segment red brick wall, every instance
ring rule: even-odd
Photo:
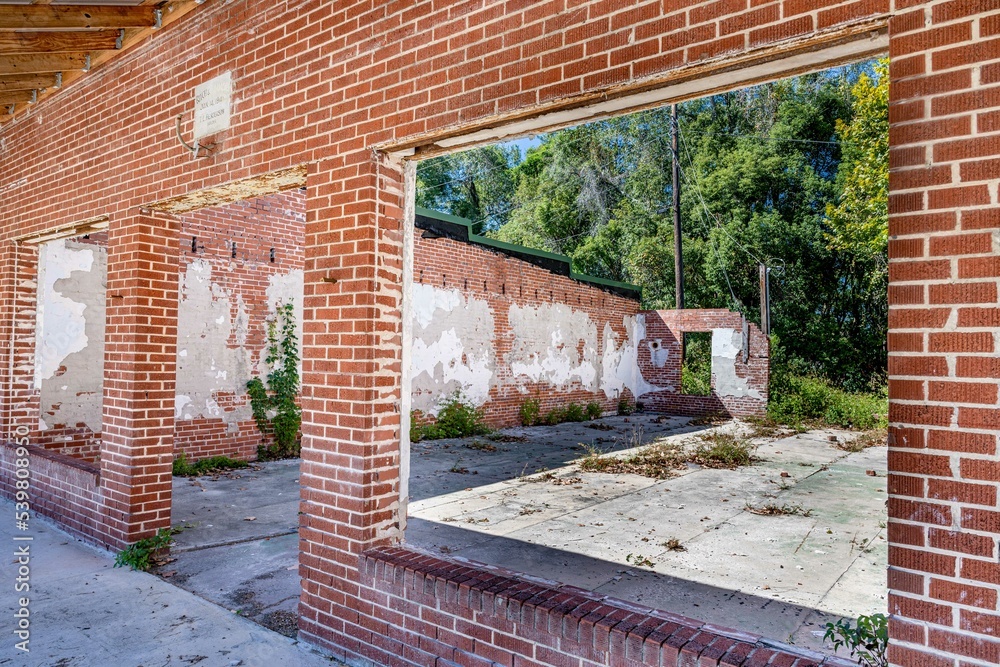
[[[984,340],[950,353],[947,334],[996,332],[997,304],[988,300],[993,271],[997,250],[986,246],[982,234],[995,234],[997,135],[995,5],[981,0],[652,0],[629,3],[607,0],[425,2],[308,2],[279,5],[263,0],[241,0],[207,5],[159,33],[155,39],[37,105],[31,115],[0,128],[0,212],[3,240],[105,212],[113,221],[142,226],[134,210],[152,201],[297,164],[309,164],[306,244],[304,418],[301,637],[357,655],[371,652],[379,638],[373,604],[362,598],[357,558],[366,549],[400,540],[398,499],[403,169],[371,148],[428,146],[435,140],[681,82],[695,92],[742,83],[741,66],[767,63],[784,54],[796,53],[802,67],[832,64],[839,56],[810,49],[865,41],[893,13],[892,129],[890,359],[893,481],[891,544],[894,661],[898,664],[996,664],[995,604],[976,608],[959,592],[997,589],[996,510],[972,503],[958,491],[997,483],[996,406],[988,401],[997,384],[994,349]],[[233,122],[212,158],[195,160],[177,144],[171,127],[175,113],[190,113],[193,86],[225,71],[235,72]],[[117,485],[133,519],[140,515],[143,498],[126,490],[145,484],[145,428],[166,427],[131,419],[136,428],[102,447],[102,484]],[[951,390],[935,383],[984,385],[965,389],[980,402],[939,400]],[[122,410],[142,403],[140,390],[161,388],[135,377],[132,395],[121,394]],[[139,534],[127,528],[107,535],[119,541]],[[939,497],[941,481],[961,485]],[[108,410],[106,425],[123,416]],[[727,69],[731,80],[710,78]]]
[[[997,189],[1000,176],[1000,6],[996,2],[919,2],[891,19],[891,114],[889,353],[890,394],[889,609],[894,615],[892,659],[897,665],[951,665],[955,655],[972,664],[1000,664],[998,596],[1000,516],[997,505],[1000,366],[998,288],[1000,277],[1000,212]]]
[[[577,379],[565,385],[528,381],[513,374],[510,361],[516,335],[509,321],[510,306],[531,307],[550,304],[562,304],[587,315],[597,330],[596,372],[600,373],[601,354],[608,341],[603,340],[605,324],[609,324],[618,336],[617,345],[622,345],[627,337],[623,321],[639,312],[638,300],[624,297],[589,283],[578,281],[484,247],[447,238],[426,239],[422,237],[422,230],[417,229],[414,235],[414,283],[459,290],[467,297],[487,301],[494,320],[493,347],[495,354],[494,383],[483,407],[488,423],[497,427],[520,425],[520,408],[528,398],[539,399],[542,417],[552,409],[564,407],[572,401],[584,407],[590,402],[599,402],[605,411],[615,411],[618,401],[617,395],[609,397],[597,386],[585,386]],[[566,345],[577,346],[578,341],[566,341]]]
[[[759,636],[704,623],[664,611],[654,610],[555,582],[524,577],[497,567],[448,560],[399,547],[370,550],[361,556],[361,598],[371,618],[358,628],[370,641],[357,652],[377,664],[459,665],[475,667],[552,665],[582,667],[626,665],[664,667],[725,666],[847,667],[855,663],[803,652],[787,646],[765,645]],[[354,651],[340,654],[343,658],[354,658]]]
[[[756,325],[748,322],[749,352],[747,363],[743,362],[742,352],[736,357],[735,372],[737,377],[746,380],[747,389],[759,396],[747,395],[739,396],[719,394],[717,380],[713,373],[711,394],[707,396],[684,395],[681,390],[681,344],[684,332],[710,332],[716,329],[726,329],[741,334],[745,319],[738,313],[726,310],[689,309],[682,311],[644,311],[646,338],[639,344],[639,364],[644,378],[652,384],[670,387],[674,390],[652,392],[639,397],[648,408],[675,414],[695,416],[722,415],[741,417],[762,416],[766,413],[769,383],[769,342]],[[653,344],[666,349],[666,360],[660,368],[653,364]]]
[[[99,487],[99,468],[91,463],[32,445],[17,446],[21,441],[18,437],[10,442],[0,443],[0,494],[9,498],[16,498],[18,490],[15,485],[19,478],[15,475],[17,468],[26,468],[29,472],[29,485],[27,489],[19,489],[26,494],[29,509],[29,527],[37,513],[55,519],[68,531],[82,538],[95,541],[102,541],[106,530],[104,519],[104,506]],[[28,465],[20,465],[26,458]]]

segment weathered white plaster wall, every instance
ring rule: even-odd
[[[59,239],[42,244],[39,248],[37,308],[36,312],[35,385],[40,394],[40,429],[45,430],[58,424],[73,427],[84,424],[96,433],[101,431],[104,342],[106,298],[107,253],[104,247],[71,239]]]
[[[494,341],[494,316],[487,301],[464,295],[457,289],[445,289],[423,284],[414,284],[410,294],[413,329],[411,356],[411,392],[413,409],[435,415],[442,399],[458,391],[471,403],[479,405],[486,401],[495,378],[496,356]]]
[[[558,388],[568,388],[572,383],[590,391],[596,391],[598,386],[599,360],[597,327],[587,313],[562,304],[544,304],[522,307],[512,303],[508,316],[514,339],[508,361],[515,381],[544,382]]]
[[[618,336],[609,324],[605,323],[604,334],[604,347],[602,359],[602,374],[600,388],[609,398],[619,397],[627,388],[635,399],[647,393],[659,390],[674,390],[672,386],[659,386],[651,384],[643,377],[638,363],[640,342],[646,338],[646,323],[644,314],[623,317],[623,325],[626,331],[626,337],[618,345]],[[663,350],[663,364],[666,362],[665,350]]]
[[[497,318],[489,302],[458,290],[415,283],[410,291],[412,334],[410,361],[412,408],[434,416],[443,400],[459,390],[468,402],[479,406],[488,400],[491,388],[501,381],[527,393],[529,385],[546,384],[556,390],[602,392],[609,398],[618,398],[626,388],[635,396],[662,389],[644,379],[638,365],[640,343],[645,337],[645,321],[642,315],[624,317],[623,325],[627,333],[623,338],[607,323],[599,336],[598,326],[587,312],[564,304],[510,305],[506,313],[510,334],[510,351],[499,357],[494,323]],[[655,358],[666,362],[666,349],[655,353]]]
[[[249,322],[242,296],[233,294],[212,280],[214,268],[208,260],[196,259],[181,267],[178,314],[177,383],[175,402],[175,419],[182,420],[201,418],[220,418],[235,428],[235,422],[251,418],[250,409],[246,406],[227,412],[218,403],[215,396],[216,391],[242,393],[250,377],[252,356],[245,346]],[[238,347],[230,348],[229,342],[232,336]],[[235,318],[233,314],[234,300],[236,311]]]
[[[712,331],[712,372],[715,382],[714,392],[721,396],[762,398],[760,392],[749,387],[747,378],[742,378],[737,375],[736,368],[737,358],[743,350],[743,336],[741,331],[725,328],[719,328]]]

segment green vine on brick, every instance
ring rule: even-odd
[[[247,390],[253,415],[259,430],[264,436],[273,435],[274,444],[258,447],[258,460],[269,460],[292,457],[299,455],[300,443],[301,410],[296,401],[300,387],[299,366],[299,348],[293,302],[279,302],[274,318],[267,321],[268,345],[265,361],[269,369],[265,382],[258,376],[247,382]]]

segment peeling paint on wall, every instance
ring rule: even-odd
[[[178,314],[177,383],[175,403],[175,416],[179,421],[202,417],[224,419],[230,426],[251,417],[249,406],[240,406],[233,410],[225,410],[218,404],[216,394],[220,392],[242,394],[250,377],[251,353],[242,345],[236,348],[229,347],[230,338],[246,341],[248,319],[242,298],[236,297],[237,313],[233,318],[233,294],[212,282],[212,266],[208,260],[198,259],[182,267]]]
[[[596,390],[598,382],[598,344],[597,327],[586,312],[573,309],[563,304],[541,304],[537,306],[520,306],[512,303],[509,310],[509,322],[514,335],[514,339],[508,362],[515,380],[525,379],[533,383],[544,382],[559,388],[566,388],[573,382],[588,390]]]
[[[735,331],[729,328],[712,329],[712,371],[715,381],[714,391],[719,395],[724,396],[762,398],[760,392],[749,387],[747,378],[740,378],[736,372],[736,365],[737,359],[743,349],[743,336],[741,331]]]
[[[44,430],[56,425],[76,426],[82,423],[96,433],[101,431],[103,392],[103,367],[106,294],[107,254],[104,247],[71,239],[59,239],[42,244],[39,249],[37,310],[36,319],[35,386],[40,392],[40,412],[39,429]]]
[[[494,347],[494,318],[488,302],[471,296],[465,297],[459,290],[438,288],[430,285],[414,284],[412,291],[412,311],[413,330],[411,374],[412,408],[435,416],[441,399],[459,390],[468,401],[476,405],[484,403],[488,398],[493,381],[496,362]]]
[[[640,342],[646,338],[645,315],[639,314],[623,318],[623,325],[626,331],[626,336],[620,347],[617,343],[618,337],[609,324],[605,323],[604,334],[604,349],[602,359],[602,375],[600,388],[608,398],[619,397],[627,388],[635,399],[653,391],[663,390],[674,391],[673,386],[661,387],[650,383],[643,377],[638,364]]]

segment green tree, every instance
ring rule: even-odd
[[[506,223],[512,208],[512,196],[514,191],[513,168],[520,160],[519,150],[515,146],[493,145],[433,158],[421,163],[417,176],[416,205],[441,211],[471,220],[477,225],[476,230],[498,228]]]
[[[840,190],[836,202],[828,205],[826,211],[831,230],[829,237],[832,245],[838,248],[882,258],[886,256],[888,235],[888,89],[889,83],[887,58],[878,61],[874,68],[874,79],[864,72],[851,89],[853,104],[853,116],[849,122],[840,120],[837,125],[837,134],[842,143],[844,156],[838,175]]]
[[[727,307],[742,310],[750,320],[759,320],[758,263],[773,266],[771,326],[781,342],[780,358],[793,372],[819,374],[844,387],[858,389],[884,377],[886,301],[884,225],[873,220],[886,209],[877,196],[885,191],[886,158],[875,148],[886,143],[885,64],[864,64],[708,97],[679,105],[685,300],[689,308]],[[579,272],[642,285],[645,308],[675,306],[670,131],[670,109],[660,108],[552,133],[494,180],[508,211],[504,223],[486,228],[489,234],[501,240],[568,255]],[[451,212],[475,208],[466,188],[449,193],[435,208]],[[870,227],[883,230],[882,243],[858,241]],[[417,187],[449,180],[428,171]]]

